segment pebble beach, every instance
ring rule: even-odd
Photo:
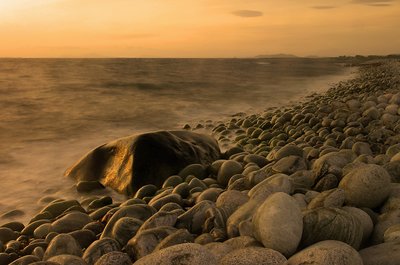
[[[190,164],[165,180],[160,188],[150,183],[141,187],[132,195],[124,199],[110,195],[102,196],[91,190],[104,188],[101,183],[94,181],[77,181],[76,189],[87,196],[84,200],[52,200],[27,222],[12,221],[0,224],[0,264],[56,264],[92,265],[143,264],[198,265],[236,264],[297,265],[303,264],[400,265],[400,60],[373,60],[358,66],[358,72],[354,78],[335,84],[325,93],[309,95],[304,101],[254,114],[237,113],[221,121],[209,120],[183,126],[182,130],[198,132],[210,135],[218,141],[222,154],[210,164]]]

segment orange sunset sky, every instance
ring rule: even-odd
[[[0,0],[0,57],[249,57],[261,54],[290,53],[302,56],[313,55],[321,56],[383,54],[400,53],[400,0],[346,0],[326,1],[304,0]]]

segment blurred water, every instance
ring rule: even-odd
[[[317,59],[0,59],[0,214],[15,209],[21,209],[25,214],[15,218],[24,221],[43,206],[38,201],[42,196],[63,197],[78,197],[72,187],[73,181],[62,177],[64,170],[91,149],[105,142],[130,134],[154,130],[181,128],[183,124],[203,119],[217,120],[238,112],[253,112],[295,101],[315,91],[324,91],[333,83],[348,77],[351,69],[343,67],[329,60]]]

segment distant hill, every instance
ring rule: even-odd
[[[260,55],[254,57],[256,58],[297,58],[299,57],[291,54],[273,54],[271,55]]]

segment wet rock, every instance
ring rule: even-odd
[[[238,249],[230,252],[221,259],[218,264],[223,265],[228,265],[232,264],[241,265],[266,264],[271,265],[283,265],[287,260],[282,254],[277,251],[270,249],[259,247],[247,247],[249,248]]]
[[[83,227],[84,230],[88,230],[92,231],[95,235],[101,234],[104,228],[105,227],[103,223],[99,222],[92,222],[88,224]]]
[[[216,265],[217,263],[215,256],[206,248],[198,244],[192,243],[185,243],[166,248],[149,255],[136,261],[134,265],[146,265],[150,264],[157,265],[182,265],[186,264],[195,265],[201,265],[205,264],[212,265]]]
[[[73,166],[67,170],[66,175],[80,181],[92,181],[96,180],[122,193],[131,194],[135,192],[141,187],[147,184],[153,184],[160,187],[166,178],[177,173],[188,165],[196,163],[203,164],[209,164],[220,157],[220,151],[217,143],[212,137],[187,131],[161,131],[145,134],[130,136],[102,145],[90,152]],[[119,170],[109,170],[111,167]],[[149,164],[154,166],[148,167]]]
[[[175,187],[183,182],[183,180],[181,176],[175,175],[173,176],[171,176],[166,179],[163,184],[162,188]]]
[[[73,255],[78,257],[82,256],[82,252],[81,248],[77,242],[71,235],[65,234],[61,234],[56,236],[51,240],[51,241],[49,245],[44,254],[43,260],[47,260],[55,256],[65,254]]]
[[[118,242],[113,239],[109,238],[102,238],[104,239],[97,240],[92,243],[85,251],[82,258],[87,264],[91,265],[95,263],[103,255],[113,251],[119,251],[120,249]]]
[[[339,188],[344,189],[346,196],[346,203],[353,206],[374,208],[378,206],[389,196],[390,190],[390,177],[386,170],[380,166],[370,164],[361,165],[352,170],[342,178],[339,184]]]
[[[266,199],[256,212],[253,218],[254,234],[257,239],[267,248],[270,248],[278,251],[286,256],[289,256],[295,252],[300,241],[302,233],[303,227],[302,215],[299,207],[294,199],[286,193],[279,192],[273,194]]]
[[[114,251],[107,253],[100,258],[96,261],[95,265],[131,265],[132,263],[128,255],[125,253],[117,251]]]
[[[288,260],[287,265],[298,265],[309,264],[328,265],[332,264],[349,265],[363,265],[363,261],[357,251],[349,245],[339,241],[329,240],[325,241],[322,241],[312,245],[307,248],[302,250],[294,255]]]
[[[344,242],[357,249],[359,248],[363,237],[363,228],[359,220],[349,213],[338,208],[316,208],[318,209],[310,210],[304,213],[303,222],[303,232],[301,244],[306,247],[321,241],[328,240],[335,240]]]
[[[400,241],[395,241],[393,242],[389,242],[376,245],[363,249],[359,252],[362,259],[364,265],[379,265],[383,264],[388,265],[398,265],[400,260]]]
[[[278,161],[279,160],[285,157],[292,156],[294,156],[303,157],[304,153],[303,149],[302,149],[297,146],[292,144],[288,144],[279,149],[275,154],[274,159]]]

